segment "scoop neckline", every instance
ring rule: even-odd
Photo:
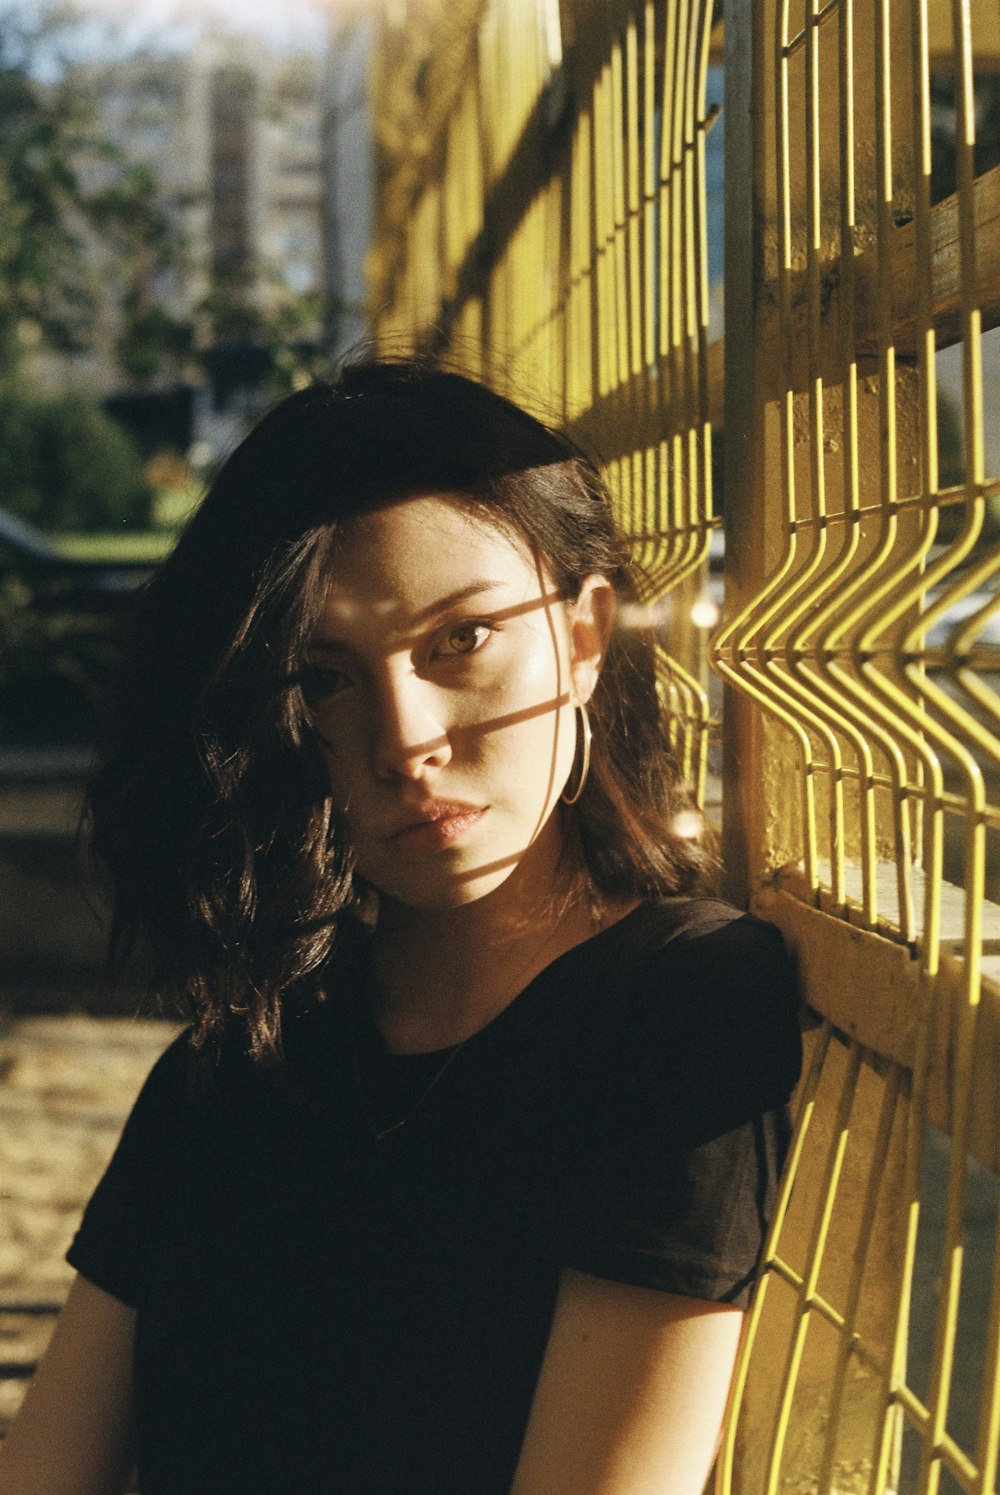
[[[609,943],[611,935],[624,930],[663,900],[643,899],[619,918],[593,935],[562,952],[532,977],[504,1008],[480,1028],[459,1043],[437,1049],[406,1052],[391,1051],[372,1014],[372,1003],[364,999],[374,988],[370,945],[366,943],[359,951],[362,981],[352,1000],[353,1020],[359,1020],[366,1033],[377,1046],[385,1062],[403,1068],[434,1060],[442,1062],[460,1047],[469,1048],[496,1031],[524,1009],[553,976],[584,951],[591,952],[595,946]]]

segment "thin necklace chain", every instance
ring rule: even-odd
[[[421,1108],[468,1043],[497,1017],[519,993],[520,988],[516,984],[549,943],[555,931],[555,925],[547,933],[543,942],[536,947],[509,983],[505,984],[503,997],[489,1012],[483,1024],[453,1047],[415,1102],[403,1116],[387,1126],[379,1128],[372,1116],[366,1102],[359,1055],[359,1048],[353,1017],[350,1024],[353,1066],[359,1106],[363,1117],[376,1142],[380,1142],[389,1136],[405,1128]],[[591,934],[597,921],[591,916]],[[514,994],[507,996],[511,985],[515,985]]]
[[[451,1049],[440,1068],[436,1071],[429,1083],[409,1110],[399,1119],[385,1127],[379,1127],[370,1113],[365,1098],[357,1044],[352,1026],[352,1050],[353,1064],[360,1110],[376,1142],[380,1142],[392,1134],[406,1127],[413,1117],[421,1107],[469,1040],[465,1039]]]

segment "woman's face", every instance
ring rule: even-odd
[[[393,900],[412,907],[443,908],[466,904],[496,889],[526,856],[552,855],[558,847],[559,821],[553,811],[575,763],[575,702],[588,699],[596,681],[612,620],[613,592],[605,578],[589,577],[573,604],[559,598],[545,567],[522,546],[452,500],[429,496],[404,500],[351,522],[340,537],[326,602],[306,660],[305,691],[329,767],[331,791],[364,878]]]

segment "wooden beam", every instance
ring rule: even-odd
[[[855,1039],[875,1057],[912,1071],[917,1053],[917,1028],[927,977],[909,947],[812,906],[813,895],[799,872],[785,868],[778,886],[760,889],[753,900],[753,911],[780,928],[797,962],[803,995],[809,1007],[849,1039]],[[975,1099],[968,1152],[993,1173],[1000,1171],[1000,1093],[994,1080],[1000,1053],[1000,988],[984,974],[981,999],[975,1015],[977,1043],[973,1074],[962,1077],[962,1083],[971,1085]],[[926,1095],[929,1121],[950,1135],[956,1103],[955,1045],[964,1006],[962,955],[945,950],[933,986],[934,1055]],[[1000,908],[989,903],[985,909],[988,925],[996,929]]]
[[[810,367],[830,387],[841,383],[842,371],[840,261],[832,256],[820,271],[821,331],[818,346],[810,350],[806,271],[796,272],[791,287],[791,326],[784,333],[778,321],[776,287],[771,314],[761,330],[770,354],[763,364],[770,376],[767,399],[777,399],[788,386],[800,393],[809,389]],[[957,194],[936,203],[931,215],[931,306],[939,350],[961,339],[961,247]],[[1000,170],[999,166],[977,179],[974,185],[977,302],[983,331],[1000,325]],[[898,362],[915,361],[918,355],[918,276],[915,223],[909,220],[894,230],[889,246],[894,346]],[[855,353],[860,369],[867,374],[877,371],[879,346],[877,297],[878,251],[874,245],[855,258]]]
[[[962,252],[957,194],[938,202],[931,214],[932,261],[932,305],[939,348],[961,340],[961,270]],[[977,297],[985,329],[1000,325],[1000,166],[974,181],[975,246]],[[917,314],[918,269],[916,254],[916,224],[911,221],[895,230],[890,251],[897,352],[916,357],[918,341]],[[859,326],[873,327],[875,318],[875,258],[869,251],[858,265]],[[877,341],[871,336],[859,342],[859,350],[877,352]]]

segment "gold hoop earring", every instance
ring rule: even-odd
[[[592,730],[585,702],[578,702],[576,708],[580,714],[580,721],[582,728],[582,753],[579,782],[574,792],[570,795],[564,790],[561,796],[562,802],[568,805],[573,805],[580,799],[589,774],[591,754]]]

